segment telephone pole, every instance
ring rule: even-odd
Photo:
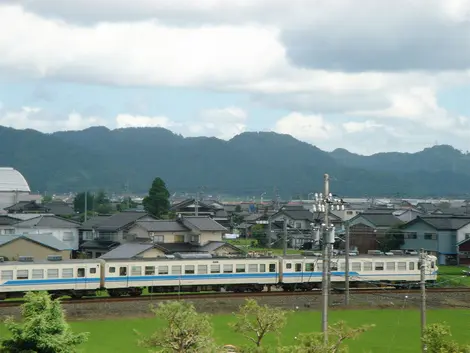
[[[284,218],[283,225],[283,256],[286,256],[287,254],[287,239],[288,241],[287,232],[287,220],[288,219]]]
[[[421,265],[420,270],[420,278],[421,300],[421,341],[422,351],[425,352],[427,351],[427,348],[423,341],[426,327],[426,277],[425,279],[426,273],[426,255],[423,248],[420,251],[420,261]]]
[[[323,245],[322,268],[322,331],[324,334],[324,340],[326,344],[328,341],[328,315],[329,295],[329,291],[328,274],[330,270],[329,255],[329,245],[326,240],[328,236],[329,218],[329,205],[326,203],[324,211],[324,224]],[[329,175],[325,173],[324,178],[324,194],[327,201],[329,194]]]
[[[84,222],[87,222],[87,207],[88,207],[87,203],[87,199],[88,193],[89,192],[85,191],[84,198],[85,198],[84,203],[85,212],[84,217]]]
[[[346,221],[345,228],[345,305],[348,306],[350,301],[349,276],[349,263],[350,243],[349,222],[350,221]]]

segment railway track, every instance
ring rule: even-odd
[[[320,289],[302,292],[298,291],[294,292],[278,291],[250,293],[236,293],[232,292],[216,293],[182,294],[164,294],[146,295],[138,297],[92,297],[77,299],[72,299],[66,298],[60,300],[64,304],[83,304],[100,303],[123,302],[152,301],[166,300],[199,299],[219,299],[257,297],[280,296],[298,296],[302,295],[317,296],[322,294]],[[390,294],[417,294],[421,291],[418,289],[403,289],[379,288],[350,289],[350,294],[381,294],[385,293]],[[445,293],[470,292],[470,287],[457,288],[427,288],[426,293]],[[14,301],[6,301],[0,302],[0,308],[15,307],[22,305],[25,301],[19,300]],[[337,288],[332,290],[333,294],[341,295],[345,291]]]

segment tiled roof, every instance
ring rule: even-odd
[[[148,214],[144,212],[120,212],[108,217],[96,225],[97,231],[116,231],[129,225],[144,217],[148,216]]]
[[[18,221],[17,219],[10,217],[7,215],[0,215],[0,225],[11,225],[17,223]]]
[[[54,249],[58,251],[67,250],[72,250],[68,245],[61,241],[51,234],[24,234],[20,235],[5,235],[0,237],[0,247],[18,239],[25,239],[50,248]]]
[[[227,231],[227,229],[209,217],[195,216],[185,216],[181,218],[184,225],[192,229],[196,229],[200,231]]]
[[[369,213],[363,212],[365,213],[361,213],[356,217],[362,217],[364,218],[377,227],[390,227],[403,223],[400,219],[395,216],[391,212],[383,213],[373,212],[375,213]]]
[[[280,213],[284,214],[288,217],[293,220],[307,220],[311,222],[313,222],[314,218],[314,214],[302,206],[285,206],[281,208]]]
[[[71,215],[75,214],[75,212],[72,207],[71,207],[66,203],[62,201],[52,201],[44,205],[48,210],[48,212],[56,215],[63,216]]]
[[[89,219],[81,225],[81,228],[84,229],[91,229],[95,227],[105,220],[110,217],[109,215],[103,216],[105,215],[98,215],[100,216],[95,216]]]
[[[100,241],[90,240],[92,241],[87,241],[82,244],[80,248],[87,249],[94,249],[109,250],[115,247],[120,245],[120,243],[111,241]]]
[[[176,221],[172,220],[156,220],[144,221],[138,220],[135,224],[145,229],[150,232],[166,231],[169,232],[186,232],[190,230],[185,227],[180,223]]]
[[[100,258],[105,259],[130,259],[135,257],[141,253],[154,247],[153,243],[125,243],[102,255]]]
[[[470,216],[465,217],[451,216],[418,216],[416,220],[420,219],[433,227],[437,230],[457,230],[470,223]]]
[[[22,221],[16,224],[15,227],[20,228],[38,227],[45,228],[77,228],[81,225],[79,223],[65,219],[59,217],[54,215],[40,215],[40,216],[28,220]]]

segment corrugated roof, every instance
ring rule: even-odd
[[[12,192],[16,191],[23,192],[31,192],[30,188],[26,180],[22,174],[18,171],[10,167],[0,167],[0,192]]]
[[[143,221],[140,220],[136,221],[136,225],[140,226],[150,232],[157,232],[161,231],[174,232],[180,232],[184,231],[185,232],[189,231],[189,229],[185,227],[180,223],[176,221],[170,220],[147,220]]]
[[[22,221],[16,224],[15,227],[20,228],[40,227],[47,228],[77,228],[81,225],[76,222],[61,218],[57,216],[49,214],[51,215],[42,215],[28,220]]]
[[[192,229],[196,229],[202,231],[227,231],[227,229],[209,217],[197,216],[184,216],[182,218],[183,224]]]
[[[108,252],[100,257],[102,259],[130,259],[136,256],[145,251],[153,248],[155,246],[151,243],[126,243],[119,246]]]
[[[59,251],[66,250],[72,250],[69,246],[52,235],[53,234],[33,234],[11,235],[5,235],[0,237],[0,247],[6,244],[16,240],[20,238],[28,240]]]

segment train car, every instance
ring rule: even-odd
[[[0,299],[23,296],[25,292],[32,291],[47,291],[55,297],[67,295],[77,298],[87,295],[95,295],[97,290],[101,288],[103,283],[101,280],[101,269],[104,261],[99,259],[87,260],[64,260],[59,256],[49,256],[47,261],[36,261],[32,258],[26,257],[20,257],[19,261],[0,262]]]
[[[370,284],[374,285],[378,284],[395,285],[398,287],[407,283],[416,283],[420,281],[420,259],[416,256],[355,256],[350,258],[349,263],[349,270],[350,282],[352,287],[357,287],[363,284]],[[283,258],[281,263],[280,286],[285,290],[289,291],[296,290],[310,290],[316,288],[320,288],[322,281],[323,263],[320,257],[292,257]],[[345,257],[334,257],[331,262],[331,281],[333,286],[338,285],[343,285],[345,278]],[[437,258],[427,254],[425,264],[426,282],[437,281]]]
[[[150,293],[169,292],[182,292],[217,291],[223,289],[227,291],[262,291],[264,287],[277,285],[279,281],[279,258],[221,258],[199,259],[174,259],[124,260],[106,261],[105,268],[105,287],[111,296],[130,295],[140,295],[144,288],[148,288]]]

